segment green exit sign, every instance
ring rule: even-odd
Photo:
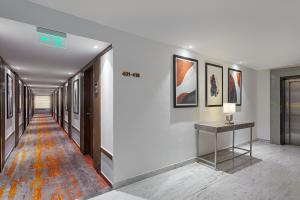
[[[45,45],[56,48],[65,48],[65,44],[66,34],[61,32],[55,31],[52,30],[39,27],[37,29],[38,42],[44,45]]]
[[[53,47],[58,48],[65,48],[64,42],[64,38],[56,36],[40,33],[38,34],[39,42],[42,44]]]

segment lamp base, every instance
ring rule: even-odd
[[[226,116],[226,120],[225,124],[230,124],[230,125],[234,124],[233,119],[233,115],[231,114],[227,114]]]

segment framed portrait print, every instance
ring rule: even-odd
[[[74,81],[73,84],[73,112],[76,114],[80,113],[79,112],[79,81],[78,79]]]
[[[209,63],[205,63],[205,97],[206,99],[205,103],[206,107],[214,107],[223,106],[223,67],[221,66]]]
[[[237,106],[241,106],[242,102],[242,71],[230,68],[228,70],[228,102],[231,103],[236,103]]]
[[[19,81],[19,113],[23,112],[22,111],[22,102],[23,104],[22,99],[22,83],[23,82]]]
[[[68,94],[68,90],[66,86],[64,89],[65,90],[64,93],[65,91],[64,95],[65,93],[64,98],[64,107],[65,111],[68,111],[68,101],[67,103],[68,98],[67,100]]]
[[[180,56],[176,55],[173,55],[173,100],[174,106],[175,108],[186,107],[197,107],[198,105],[198,60],[193,59]]]
[[[13,117],[13,82],[12,78],[8,73],[7,75],[7,80],[6,78],[7,84],[6,82],[7,89],[6,87],[7,91],[7,117],[8,119]]]

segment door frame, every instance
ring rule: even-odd
[[[112,49],[112,45],[110,45],[101,52],[91,61],[84,67],[76,73],[73,76],[69,78],[68,83],[68,124],[69,136],[71,139],[72,127],[72,111],[71,107],[73,98],[71,88],[72,80],[75,76],[79,75],[80,79],[80,108],[81,112],[80,117],[80,151],[84,154],[85,150],[84,149],[84,109],[83,94],[84,96],[83,77],[83,72],[89,67],[93,66],[93,82],[92,86],[93,106],[93,125],[92,129],[93,133],[93,153],[98,156],[93,156],[93,164],[95,169],[101,174],[101,119],[101,82],[100,83],[101,77],[101,57]]]
[[[92,100],[89,105],[93,108],[91,108],[91,113],[89,114],[93,117],[90,119],[93,119],[94,114],[93,110],[94,106],[94,95],[93,91],[94,75],[94,66],[92,62],[89,67],[85,68],[82,74],[81,86],[82,86],[81,90],[83,95],[82,96],[81,106],[82,110],[81,119],[82,127],[84,130],[82,131],[81,138],[82,143],[81,144],[83,153],[86,154],[88,153],[87,147],[87,143],[89,143],[90,153],[90,155],[93,159],[93,150],[94,152],[93,144],[91,144],[91,140],[94,140],[94,135],[93,128],[94,124],[93,120],[86,119],[87,117],[86,112],[85,97],[90,96],[89,100]],[[90,91],[86,91],[86,81],[85,79],[88,72],[89,77],[87,78],[91,78],[93,79],[88,82],[93,84],[89,86]],[[86,135],[87,137],[86,128],[86,122],[89,122],[90,130],[90,134],[89,141],[86,141]]]
[[[0,56],[0,89],[1,93],[0,98],[0,136],[0,172],[2,172],[5,162],[5,117],[6,119],[5,112],[5,72],[3,64],[4,64],[2,59]]]
[[[100,142],[101,136],[101,129],[100,120],[101,114],[100,110],[101,104],[100,82],[99,84],[100,76],[100,59],[101,55],[97,55],[91,62],[86,65],[82,71],[82,75],[80,77],[81,84],[80,89],[81,93],[80,98],[81,101],[80,106],[81,111],[80,122],[81,126],[80,133],[80,147],[82,153],[86,153],[85,144],[85,131],[84,133],[85,127],[85,118],[84,97],[85,93],[84,88],[84,72],[91,69],[92,71],[92,86],[91,84],[92,107],[93,107],[91,115],[92,115],[92,126],[90,129],[92,132],[92,146],[91,146],[93,154],[93,164],[96,170],[101,171],[101,140]]]
[[[286,116],[285,118],[286,112],[286,100],[285,95],[286,89],[285,84],[286,80],[295,79],[300,79],[300,75],[294,75],[296,76],[291,76],[281,77],[280,80],[280,144],[283,145],[287,144],[286,140],[285,139],[285,128],[286,130],[285,122]]]

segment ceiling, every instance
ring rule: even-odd
[[[70,14],[93,21],[124,31],[155,40],[174,45],[187,48],[191,45],[193,50],[204,55],[244,65],[256,69],[264,69],[300,65],[300,42],[299,38],[300,32],[300,28],[299,24],[300,14],[299,10],[300,4],[300,0],[290,0],[286,1],[278,0],[228,0],[224,1],[218,0],[153,0],[149,1],[145,0],[89,0],[88,2],[80,0],[30,0],[30,1]]]
[[[0,17],[0,54],[8,63],[20,76],[23,81],[29,86],[32,87],[33,93],[40,95],[46,95],[51,93],[56,88],[62,85],[69,78],[75,74],[104,49],[110,44],[90,39],[69,34],[68,33],[64,43],[65,44],[64,48],[55,48],[41,43],[35,26],[6,19]]]

